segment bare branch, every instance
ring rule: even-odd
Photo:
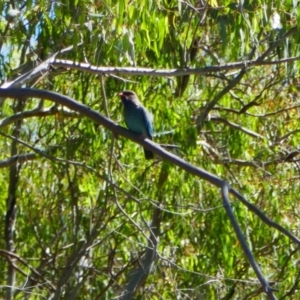
[[[13,262],[11,261],[16,260],[20,262],[31,270],[31,271],[35,276],[36,277],[35,280],[39,279],[38,278],[44,282],[48,285],[50,290],[55,291],[55,287],[54,286],[51,282],[44,278],[40,272],[34,268],[29,264],[25,260],[15,253],[0,249],[0,255],[8,259],[10,263],[11,263],[15,266]]]
[[[233,128],[243,132],[255,138],[263,139],[265,138],[261,135],[257,133],[239,125],[228,120],[220,117],[211,117],[210,120],[215,121],[217,121],[225,124],[228,125]]]
[[[37,158],[37,154],[35,153],[29,153],[27,154],[15,155],[7,159],[0,161],[0,168],[5,168],[17,163],[23,163],[29,161],[34,160]]]
[[[292,28],[287,32],[280,38],[271,44],[271,46],[261,55],[260,56],[256,61],[258,63],[263,61],[278,45],[287,38],[292,35],[298,32],[298,27],[296,26]],[[287,60],[286,62],[288,62]]]
[[[65,53],[73,49],[73,46],[70,46],[57,52],[52,56],[43,62],[33,69],[18,77],[12,81],[4,83],[1,87],[2,88],[15,87],[19,87],[26,83],[31,81],[41,76],[43,76],[47,75],[50,70],[51,64],[52,61],[60,54]],[[81,43],[77,45],[78,46],[82,45],[81,44]]]
[[[227,86],[217,94],[213,100],[207,104],[201,113],[198,119],[199,119],[199,123],[197,125],[198,129],[200,129],[207,118],[209,113],[223,96],[228,92],[241,81],[242,77],[244,76],[246,72],[246,68],[243,68],[239,73],[239,75],[237,76],[229,82]]]
[[[209,66],[202,68],[189,68],[167,69],[141,68],[143,67],[99,67],[94,65],[83,63],[75,62],[68,60],[62,60],[56,59],[50,62],[55,67],[67,68],[69,69],[82,71],[94,74],[120,75],[141,76],[173,77],[183,76],[188,75],[205,75],[211,73],[215,73],[223,71],[228,71],[232,70],[241,69],[245,67],[252,67],[266,65],[273,65],[300,60],[300,56],[271,61],[263,61],[253,60],[231,63],[226,64],[218,66]]]
[[[230,193],[237,197],[247,208],[255,214],[265,223],[271,227],[275,228],[276,229],[288,237],[294,242],[299,245],[300,245],[300,240],[290,232],[277,223],[268,218],[266,215],[253,204],[246,200],[247,199],[240,194],[234,189],[230,188]]]
[[[300,132],[300,129],[295,129],[297,130],[293,130],[289,132],[281,137],[278,137],[276,140],[276,142],[281,142],[286,139],[290,136],[296,133]]]
[[[150,233],[150,238],[148,241],[148,247],[145,254],[139,261],[139,265],[137,269],[133,269],[130,275],[130,279],[126,287],[125,293],[123,295],[122,300],[128,300],[132,299],[137,288],[143,284],[152,270],[155,261],[157,257],[157,252],[158,238],[160,234],[160,227],[162,211],[159,207],[155,207],[153,214],[152,221]]]
[[[54,115],[62,111],[64,115],[73,117],[77,115],[72,111],[68,110],[64,108],[59,108],[58,106],[54,105],[54,106],[44,109],[35,109],[30,111],[20,112],[8,117],[1,120],[0,121],[0,128],[2,128],[11,124],[19,120],[20,120],[33,117],[42,117]]]
[[[243,250],[250,263],[260,282],[264,290],[269,297],[269,299],[273,299],[272,300],[276,299],[273,293],[273,290],[266,279],[263,275],[250,250],[245,240],[237,221],[234,215],[230,205],[228,191],[229,193],[229,185],[225,182],[224,181],[224,185],[221,189],[223,204],[227,214],[236,234]]]

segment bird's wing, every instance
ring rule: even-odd
[[[148,133],[148,138],[152,139],[153,131],[153,124],[152,126],[153,119],[153,115],[149,113],[147,109],[142,106],[140,106],[141,111],[143,116],[145,127],[146,125],[147,135]]]
[[[128,129],[129,127],[129,125],[127,121],[126,122],[126,118],[124,118],[126,126],[127,126]]]

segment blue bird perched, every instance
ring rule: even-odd
[[[152,126],[153,116],[149,112],[140,102],[136,94],[132,91],[126,91],[119,93],[119,95],[124,106],[124,116],[125,122],[129,130],[141,135],[145,138],[152,140],[153,130],[153,124]],[[144,148],[145,158],[148,159],[153,159],[154,157],[153,152]]]

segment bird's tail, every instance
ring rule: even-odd
[[[155,158],[154,157],[154,156],[153,152],[145,148],[144,147],[144,151],[145,157],[147,160]]]

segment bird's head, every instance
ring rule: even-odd
[[[138,102],[138,98],[136,94],[135,93],[135,92],[127,90],[124,91],[120,93],[119,94],[120,97],[123,103],[124,104],[130,102],[134,102],[134,103]]]

